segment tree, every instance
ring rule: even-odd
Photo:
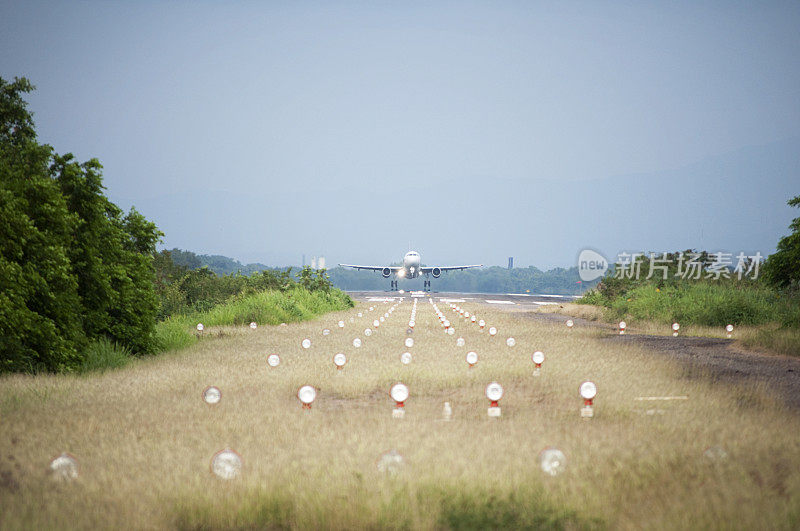
[[[800,217],[794,219],[789,226],[792,231],[789,235],[781,238],[777,246],[777,252],[769,256],[764,266],[763,275],[766,281],[778,287],[797,289],[800,285]],[[794,207],[800,207],[800,195],[788,200],[788,205]]]
[[[0,77],[0,371],[67,371],[78,365],[89,341],[110,339],[138,353],[148,353],[154,349],[155,318],[158,305],[154,290],[154,273],[152,257],[161,232],[134,209],[126,215],[103,194],[102,167],[96,159],[80,164],[69,155],[57,156],[50,146],[38,144],[32,117],[22,96],[34,88],[25,78],[8,83]]]

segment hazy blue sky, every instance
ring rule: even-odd
[[[511,254],[519,265],[570,266],[582,247],[594,247],[611,256],[621,250],[670,250],[687,247],[770,253],[794,215],[784,201],[800,192],[800,5],[796,2],[261,2],[20,2],[0,2],[0,77],[28,76],[39,89],[30,99],[42,140],[81,159],[96,157],[104,164],[107,193],[124,208],[134,204],[166,232],[165,245],[278,265],[299,263],[302,255],[325,255],[329,262],[379,263],[399,259],[411,243],[427,262],[504,264]]]

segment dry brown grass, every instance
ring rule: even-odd
[[[94,376],[11,376],[0,381],[0,528],[213,527],[381,528],[390,527],[434,528],[478,523],[482,527],[541,526],[639,528],[798,528],[800,521],[800,422],[795,412],[785,410],[762,388],[713,385],[701,378],[685,378],[680,368],[632,346],[610,346],[598,341],[601,329],[534,322],[500,309],[464,304],[501,331],[495,339],[452,317],[457,334],[444,336],[426,299],[419,300],[413,364],[405,366],[399,362],[411,303],[407,299],[373,337],[364,338],[362,332],[378,311],[348,322],[371,303],[309,322],[254,330],[229,328],[224,338],[204,340],[184,351],[138,362],[122,370]],[[227,483],[208,472],[212,454],[228,445],[244,457],[242,477]],[[70,484],[58,484],[45,474],[50,458],[66,450],[81,460],[81,478]],[[559,447],[568,457],[566,472],[553,478],[542,474],[536,456],[546,446]],[[597,382],[596,418],[580,420],[578,386],[585,378]],[[487,419],[484,386],[494,379],[505,385],[502,419]],[[411,388],[404,420],[392,420],[388,388],[399,379]],[[406,467],[396,478],[380,474],[375,464],[381,452],[396,448],[406,459]],[[311,412],[303,412],[295,396],[296,388],[308,382],[321,390]],[[209,384],[222,388],[222,401],[214,407],[203,403],[200,392]],[[689,395],[689,401],[645,403],[633,400],[642,395]],[[539,348],[547,356],[541,377],[533,377],[530,353]],[[729,457],[714,461],[702,455],[708,446],[722,446]],[[345,370],[337,372],[330,358],[340,350],[349,356]],[[481,357],[475,369],[467,369],[463,354],[475,349]],[[271,351],[281,354],[282,366],[271,370],[264,361]],[[445,399],[453,405],[453,421],[440,421]],[[303,350],[299,343],[304,336],[313,339],[312,349]],[[355,350],[350,343],[358,335],[365,346]],[[454,346],[459,334],[467,340],[466,348]],[[344,332],[333,326],[340,317],[346,320]],[[512,349],[504,344],[509,334],[518,341]],[[332,328],[331,336],[320,335],[323,327]]]

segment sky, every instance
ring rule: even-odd
[[[281,267],[324,255],[328,263],[382,264],[399,261],[409,247],[419,251],[427,265],[506,264],[510,255],[518,266],[571,267],[581,249],[594,248],[612,259],[619,251],[695,249],[770,254],[798,211],[785,205],[800,189],[800,2],[45,2],[0,0],[0,77],[27,76],[38,88],[28,99],[41,140],[82,160],[100,159],[108,196],[123,208],[136,207],[166,233],[162,245]]]

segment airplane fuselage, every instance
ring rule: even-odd
[[[397,276],[401,278],[413,279],[420,275],[421,258],[418,252],[410,251],[404,255],[403,262],[403,268],[397,272]]]

